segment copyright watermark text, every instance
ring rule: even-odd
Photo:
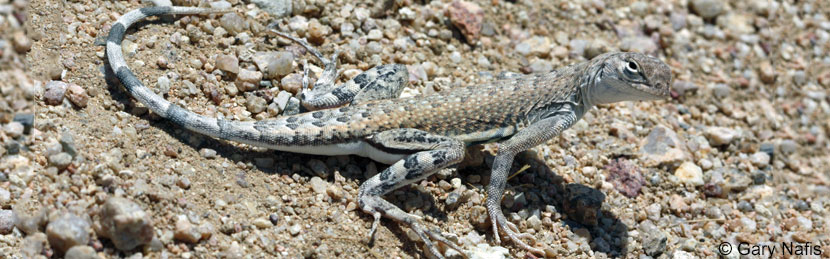
[[[804,255],[822,255],[823,251],[821,246],[810,242],[803,243],[793,242],[767,243],[759,244],[753,244],[745,242],[742,242],[735,244],[728,242],[723,242],[717,246],[718,253],[722,255],[729,255],[735,253],[742,255],[770,256],[779,255],[783,256]]]

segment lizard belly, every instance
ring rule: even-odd
[[[383,151],[363,141],[352,141],[343,143],[325,145],[303,146],[271,146],[267,148],[281,151],[306,154],[331,156],[342,155],[356,155],[369,158],[380,163],[391,164],[401,160],[409,154],[396,154]]]

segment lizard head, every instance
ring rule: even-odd
[[[671,71],[667,64],[656,58],[639,53],[629,52],[605,53],[590,60],[588,71],[593,80],[593,84],[588,85],[586,100],[592,104],[613,103],[623,101],[663,100],[670,96]]]

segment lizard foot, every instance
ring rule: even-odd
[[[500,237],[500,233],[505,233],[510,240],[518,246],[534,254],[543,255],[545,254],[544,250],[530,245],[521,239],[527,239],[536,244],[536,238],[532,235],[528,233],[522,233],[514,223],[507,221],[502,212],[500,211],[491,211],[490,216],[492,221],[493,231],[497,245],[501,243]]]

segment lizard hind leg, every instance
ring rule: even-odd
[[[358,199],[359,207],[365,212],[374,216],[374,220],[370,231],[369,242],[373,242],[380,216],[392,219],[411,228],[425,244],[430,253],[438,257],[443,257],[433,242],[442,243],[459,252],[463,253],[459,246],[446,239],[439,231],[426,229],[421,224],[421,218],[417,216],[406,212],[384,199],[382,195],[425,178],[441,169],[459,162],[463,159],[465,150],[463,142],[449,137],[436,135],[413,129],[398,129],[381,132],[370,137],[364,141],[387,148],[411,153],[412,154],[395,163],[380,173],[372,177],[362,184],[359,189]]]

